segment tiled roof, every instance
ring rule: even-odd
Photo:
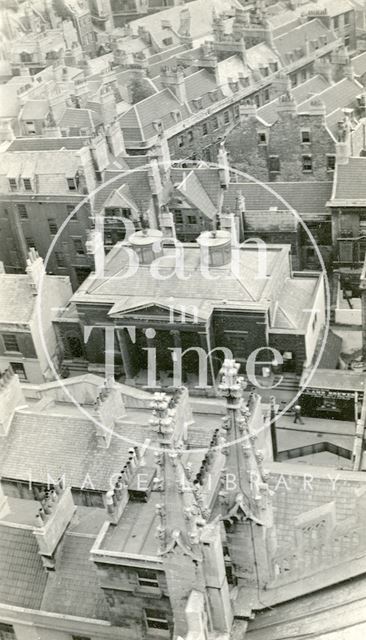
[[[320,93],[329,87],[329,82],[327,82],[323,76],[317,75],[291,89],[291,93],[294,98],[296,103],[299,104],[307,100],[310,96],[313,98],[315,93],[316,94]],[[277,110],[279,102],[278,98],[264,105],[257,110],[257,115],[269,125],[273,124],[278,119],[278,112]]]
[[[274,44],[284,63],[290,62],[288,54],[299,48],[303,49],[303,55],[305,55],[304,47],[307,39],[310,44],[310,50],[315,50],[315,47],[311,43],[312,40],[316,40],[321,36],[326,36],[328,43],[336,40],[336,36],[335,33],[326,28],[320,20],[314,19],[299,26],[279,36],[274,39]]]
[[[17,138],[12,141],[6,150],[11,151],[50,151],[64,149],[80,149],[89,144],[89,138],[78,136],[76,137],[44,138],[46,137],[34,138],[30,137],[24,138]]]
[[[32,291],[29,276],[20,274],[0,274],[0,323],[23,324],[27,324],[30,320],[34,309],[35,301],[35,297]]]
[[[87,109],[67,108],[59,122],[59,125],[61,129],[77,128],[90,129],[92,130],[102,122],[101,119],[97,113],[91,110]]]
[[[327,114],[330,114],[337,109],[347,107],[353,104],[357,96],[358,96],[362,93],[363,89],[362,85],[355,80],[352,80],[348,78],[345,78],[327,88],[323,91],[317,94],[317,98],[325,104]],[[309,107],[313,97],[298,104],[298,113],[306,112],[306,108]]]
[[[335,185],[332,200],[347,200],[351,203],[353,201],[361,201],[366,203],[366,158],[353,158],[351,157],[346,165],[338,164],[337,167],[335,177]]]
[[[0,84],[0,118],[16,118],[19,112],[20,106],[19,100],[16,87],[12,86],[8,86],[8,84]]]
[[[322,213],[326,211],[326,204],[331,196],[333,184],[332,182],[277,182],[268,184],[269,188],[280,195],[284,200],[300,214],[313,213]],[[246,209],[256,211],[263,210],[267,210],[271,207],[276,207],[283,210],[287,207],[269,191],[262,186],[255,183],[231,183],[224,197],[224,207],[229,207],[233,212],[235,209],[235,199],[240,190],[245,198]]]
[[[214,10],[219,14],[226,10],[231,10],[236,7],[240,10],[242,6],[238,0],[194,0],[183,7],[189,11],[191,19],[190,31],[192,40],[203,39],[211,33],[213,21],[213,14]],[[180,43],[180,38],[174,35],[174,31],[179,33],[182,6],[178,5],[169,9],[134,20],[129,24],[133,32],[137,34],[139,25],[145,27],[160,48],[164,48],[163,38],[169,37],[173,37],[173,44]],[[171,24],[173,31],[169,29],[163,29],[161,24],[162,20],[169,20]]]
[[[354,57],[351,60],[354,71],[357,76],[362,76],[365,72],[366,74],[366,52],[364,52]]]
[[[49,105],[48,100],[28,100],[22,109],[20,116],[22,120],[41,120],[45,118],[49,110]]]
[[[197,110],[192,100],[199,98],[202,98],[202,105],[198,110],[206,108],[212,104],[212,100],[209,94],[210,91],[217,90],[217,96],[216,101],[221,100],[224,96],[219,87],[218,88],[214,77],[207,70],[203,69],[186,77],[185,82],[187,101],[190,105],[190,106],[193,111]]]
[[[102,590],[99,586],[96,569],[89,557],[91,547],[95,541],[94,537],[71,533],[66,533],[56,554],[56,564],[55,571],[49,574],[47,584],[41,606],[42,610],[49,611],[66,615],[71,615],[94,619],[108,620],[108,608]]]
[[[172,112],[179,111],[182,119],[188,118],[189,113],[186,105],[181,105],[173,93],[169,89],[165,89],[141,101],[125,113],[118,119],[127,141],[132,140],[143,140],[153,137],[157,133],[153,125],[154,120],[159,120],[163,122],[164,129],[168,129],[176,123]]]
[[[303,102],[311,96],[314,97],[314,94],[318,94],[328,88],[329,84],[323,76],[316,75],[305,82],[291,89],[291,93],[294,98],[296,103],[299,104]],[[278,109],[279,99],[277,98],[259,108],[257,111],[257,115],[268,124],[271,125],[278,119]]]
[[[209,197],[199,178],[199,172],[191,171],[183,180],[178,189],[186,200],[199,210],[210,219],[214,219],[217,212],[215,205]],[[218,182],[217,191],[219,192],[220,187]]]
[[[54,480],[65,474],[66,484],[78,488],[82,487],[88,476],[92,481],[94,489],[101,491],[109,490],[109,479],[112,474],[120,471],[128,457],[128,450],[137,439],[139,443],[144,441],[144,428],[133,425],[129,428],[125,426],[116,428],[116,434],[130,438],[130,441],[114,435],[109,449],[98,448],[94,424],[78,416],[70,420],[70,415],[55,415],[50,411],[46,414],[38,413],[16,412],[6,441],[2,446],[0,457],[0,474],[5,477],[23,479],[31,476],[35,482],[47,482],[48,473]]]
[[[47,574],[42,564],[37,541],[31,529],[11,527],[0,523],[0,602],[5,604],[33,609],[40,608],[47,580]]]
[[[141,212],[146,212],[151,205],[152,195],[147,170],[136,170],[119,175],[120,172],[116,171],[107,171],[105,175],[105,181],[111,180],[115,175],[117,179],[101,189],[94,197],[94,203],[93,205],[95,212],[100,212],[103,208],[106,201],[111,193],[112,193],[124,184],[128,185],[129,191],[134,201],[137,205]]]
[[[43,151],[4,152],[0,156],[0,192],[5,193],[9,192],[9,186],[7,177],[8,173],[15,177],[22,175],[25,170],[27,171],[27,177],[37,176],[37,193],[65,194],[67,187],[65,175],[75,175],[80,166],[80,160],[74,149],[59,149],[61,150]]]

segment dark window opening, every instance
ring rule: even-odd
[[[145,609],[146,622],[148,629],[158,629],[169,630],[168,622],[161,611],[152,609]]]
[[[10,362],[10,364],[14,372],[18,376],[21,381],[27,381],[27,376],[25,370],[25,369],[22,363]]]
[[[28,215],[26,207],[24,204],[18,204],[17,207],[20,219],[28,219]]]
[[[6,351],[19,352],[19,348],[17,336],[13,334],[4,334],[3,337],[2,335],[5,348]]]

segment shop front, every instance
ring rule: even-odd
[[[318,369],[314,374],[302,392],[301,401],[302,413],[304,416],[354,421],[357,419],[363,398],[366,374],[345,370],[338,370]]]

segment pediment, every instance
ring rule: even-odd
[[[109,312],[109,316],[113,318],[124,318],[131,317],[144,319],[145,318],[158,318],[169,322],[186,322],[190,323],[200,321],[205,319],[199,317],[198,313],[194,313],[194,309],[192,308],[185,310],[183,305],[179,305],[179,303],[173,306],[166,306],[155,302],[145,303],[136,306],[129,305],[127,301],[116,303]]]

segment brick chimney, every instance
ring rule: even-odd
[[[109,149],[112,154],[116,157],[122,154],[125,155],[126,153],[125,145],[122,131],[120,126],[117,121],[108,125],[106,129],[106,137]]]
[[[111,124],[115,120],[117,116],[116,102],[114,94],[112,89],[104,88],[100,95],[100,114],[104,124],[105,125]]]
[[[36,517],[36,527],[33,532],[37,540],[42,561],[46,569],[51,570],[55,569],[55,553],[60,542],[71,520],[76,509],[73,500],[70,488],[64,489],[60,480],[52,490],[48,491],[45,497],[41,502],[41,506]]]
[[[0,374],[0,436],[6,436],[8,433],[14,413],[17,409],[26,405],[25,398],[22,391],[18,376],[12,370],[10,365],[5,371]]]
[[[171,69],[165,65],[161,70],[161,80],[163,88],[169,88],[175,95],[181,104],[185,103],[187,100],[184,71],[181,67],[177,67],[173,69]]]
[[[37,294],[41,285],[42,279],[46,273],[44,267],[43,259],[38,255],[37,251],[33,248],[31,248],[28,253],[28,257],[27,261],[26,272],[29,278],[31,287],[35,296]]]

